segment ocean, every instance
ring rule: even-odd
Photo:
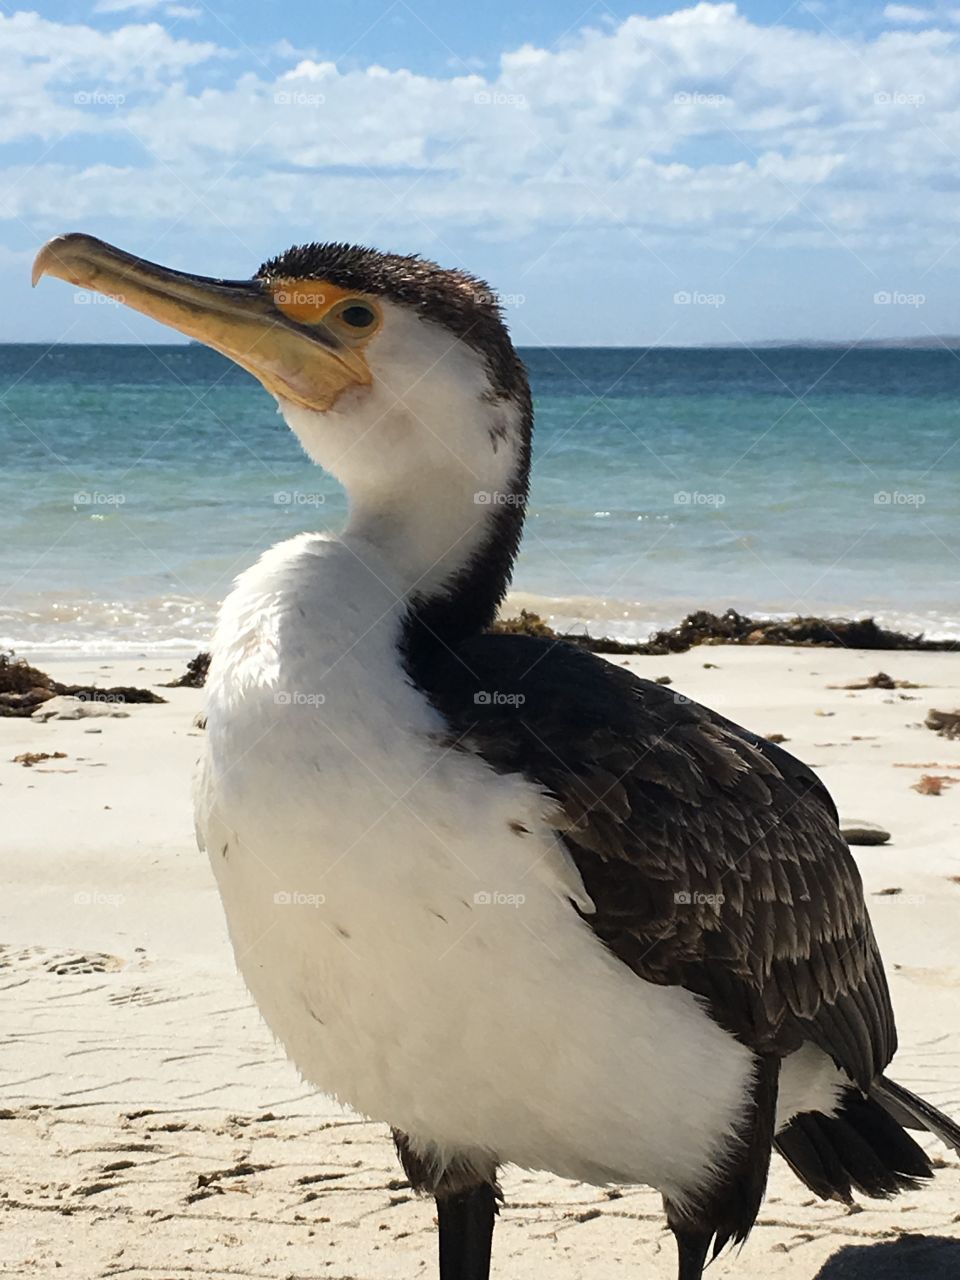
[[[577,348],[523,350],[535,392],[536,422],[533,496],[511,604],[535,609],[562,627],[640,639],[698,607],[780,615],[796,613],[875,614],[887,625],[960,638],[960,360],[954,350]],[[337,484],[307,461],[267,395],[252,378],[202,346],[0,345],[0,645],[30,656],[52,651],[149,653],[202,647],[231,579],[269,545],[302,530],[340,528],[346,505]]]

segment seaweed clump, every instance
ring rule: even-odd
[[[757,619],[729,609],[721,615],[705,610],[693,612],[675,627],[657,631],[646,641],[628,642],[581,633],[560,633],[553,630],[535,613],[522,610],[519,618],[501,621],[494,625],[492,631],[543,636],[575,643],[598,653],[629,654],[656,656],[685,652],[698,645],[768,645],[845,648],[871,650],[915,650],[944,651],[956,648],[954,641],[929,640],[922,636],[893,631],[880,627],[874,618],[850,619],[799,616],[791,619]]]
[[[192,659],[188,661],[186,671],[183,675],[172,681],[166,683],[163,687],[173,688],[175,687],[202,688],[205,684],[209,668],[211,654],[206,651],[201,651]]]
[[[636,647],[637,653],[658,654],[683,652],[699,644],[775,645],[844,648],[866,650],[913,650],[942,651],[955,649],[955,642],[930,640],[923,636],[893,631],[881,627],[873,617],[853,619],[798,616],[791,619],[755,619],[729,608],[721,616],[705,610],[691,613],[676,627],[656,632],[647,642]]]
[[[87,685],[69,685],[58,681],[11,653],[0,653],[0,716],[28,718],[38,706],[56,696],[65,695],[76,697],[83,701],[109,701],[117,703],[165,703],[165,699],[151,690],[128,686],[114,686],[109,688]]]

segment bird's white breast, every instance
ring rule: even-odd
[[[501,1160],[587,1180],[649,1182],[678,1200],[703,1182],[740,1114],[750,1073],[750,1054],[713,1023],[688,992],[643,983],[608,953],[570,903],[591,909],[575,868],[549,825],[551,801],[520,775],[497,775],[451,731],[404,672],[396,647],[403,609],[388,569],[368,551],[308,534],[275,548],[239,580],[221,613],[208,686],[207,746],[198,781],[197,823],[220,887],[239,968],[268,1023],[306,1079],[348,1104],[447,1154],[492,1153]]]

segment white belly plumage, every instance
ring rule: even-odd
[[[476,1154],[589,1181],[646,1182],[680,1202],[707,1182],[742,1111],[751,1074],[751,1054],[719,1028],[687,991],[643,983],[608,953],[570,903],[590,907],[576,869],[549,826],[550,801],[522,777],[496,775],[478,756],[451,741],[443,721],[404,676],[394,645],[401,610],[383,574],[368,572],[337,543],[306,535],[275,548],[242,577],[222,611],[208,687],[207,747],[197,784],[197,824],[219,884],[239,968],[270,1027],[307,1080],[368,1116],[388,1122],[446,1158]]]

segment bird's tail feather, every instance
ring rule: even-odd
[[[814,1111],[797,1114],[775,1139],[776,1148],[800,1179],[820,1197],[851,1203],[854,1190],[868,1196],[884,1199],[920,1185],[918,1180],[930,1177],[933,1171],[929,1159],[923,1150],[878,1100],[865,1097],[852,1086],[846,1093],[838,1111],[831,1115]]]
[[[930,1103],[885,1076],[881,1076],[870,1088],[870,1096],[896,1121],[905,1127],[928,1131],[960,1155],[960,1126]]]

